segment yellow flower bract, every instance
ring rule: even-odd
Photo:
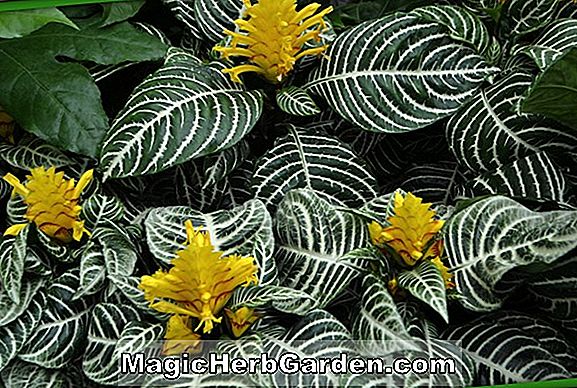
[[[389,227],[384,228],[376,222],[372,222],[369,226],[369,230],[372,242],[376,245],[387,245],[395,250],[402,258],[407,265],[412,266],[424,256],[424,250],[430,241],[443,226],[444,220],[434,220],[435,212],[430,209],[430,204],[422,204],[422,199],[417,197],[410,193],[405,196],[397,192],[394,199],[394,215],[387,219],[390,224]]]
[[[455,287],[455,285],[452,281],[453,275],[449,272],[448,268],[444,265],[439,256],[436,256],[435,258],[431,260],[431,264],[432,263],[438,268],[441,273],[442,276],[445,283],[445,287],[447,288],[451,288]]]
[[[190,324],[191,316],[172,315],[168,321],[165,336],[162,353],[165,355],[176,355],[186,353],[197,353],[201,350],[202,344],[200,335],[193,332],[190,328]]]
[[[229,73],[233,81],[240,82],[239,75],[246,72],[255,72],[261,74],[269,81],[273,83],[281,82],[284,78],[293,68],[296,61],[305,56],[319,54],[326,50],[326,46],[322,46],[303,50],[303,46],[311,40],[320,41],[320,33],[327,28],[322,17],[332,11],[332,7],[327,8],[316,14],[321,5],[316,3],[309,4],[297,13],[296,6],[296,0],[260,0],[253,6],[249,0],[244,0],[246,11],[243,19],[239,19],[235,22],[241,32],[224,31],[232,38],[228,47],[216,46],[215,50],[221,53],[225,59],[234,56],[246,57],[249,62],[223,71]]]
[[[31,169],[31,175],[27,176],[27,182],[23,185],[19,179],[10,173],[4,176],[4,180],[14,187],[13,192],[22,196],[27,206],[26,217],[29,221],[35,223],[38,228],[49,236],[69,244],[73,240],[79,241],[84,233],[89,234],[84,226],[84,222],[79,219],[82,208],[79,204],[80,195],[93,176],[93,170],[86,171],[81,177],[76,185],[74,179],[66,180],[63,172],[56,173],[55,168],[51,166],[47,171],[43,166]],[[16,224],[6,230],[5,235],[17,235],[27,224]]]
[[[237,338],[241,336],[260,316],[253,311],[255,310],[247,307],[241,307],[235,311],[228,309],[224,309],[225,313],[228,319],[229,325],[233,335]]]
[[[228,301],[235,288],[242,285],[247,286],[252,283],[256,284],[258,268],[253,257],[243,257],[236,255],[222,257],[222,252],[216,251],[211,242],[208,234],[195,229],[190,221],[186,221],[187,241],[185,248],[177,252],[171,263],[173,265],[168,272],[160,270],[151,276],[143,276],[139,287],[144,290],[146,300],[150,302],[150,307],[161,312],[193,317],[200,321],[195,330],[202,328],[204,333],[211,332],[215,323],[220,323],[222,319],[216,317]]]

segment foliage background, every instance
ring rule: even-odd
[[[24,14],[0,13],[0,106],[18,122],[14,142],[6,137],[0,145],[0,172],[22,176],[35,166],[57,166],[73,179],[92,166],[98,174],[84,196],[82,216],[93,235],[89,240],[70,246],[59,245],[32,227],[17,237],[3,237],[0,248],[0,375],[5,386],[94,386],[118,383],[117,352],[128,340],[135,352],[162,338],[166,318],[149,309],[137,287],[140,277],[166,265],[185,238],[183,223],[188,218],[210,230],[220,250],[256,256],[261,270],[259,288],[235,294],[230,306],[248,305],[266,311],[265,317],[226,351],[248,354],[263,350],[297,349],[306,354],[333,354],[337,348],[305,348],[300,341],[327,337],[354,355],[463,355],[460,373],[453,376],[293,376],[294,380],[260,376],[219,381],[196,377],[187,384],[236,386],[300,384],[304,386],[469,385],[576,377],[577,259],[576,161],[577,6],[569,1],[540,0],[474,1],[357,1],[321,2],[336,6],[329,18],[333,28],[323,36],[331,45],[326,59],[305,59],[282,86],[265,84],[259,77],[246,77],[243,85],[231,83],[219,70],[228,65],[210,51],[240,12],[240,0],[164,0],[62,8]],[[370,244],[366,224],[374,219],[384,224],[391,213],[391,194],[401,188],[432,202],[447,224],[443,231],[448,265],[454,273],[457,293],[447,297],[436,272],[411,271],[416,285],[401,298],[392,298],[385,283],[395,275],[393,266]],[[2,230],[23,220],[26,207],[1,180]],[[417,349],[396,349],[389,340],[417,342]],[[350,339],[373,341],[367,349],[350,344]],[[216,90],[214,100],[202,95]]]

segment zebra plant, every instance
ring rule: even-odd
[[[139,354],[162,361],[187,353],[191,357],[206,351],[241,358],[295,354],[308,359],[317,358],[454,359],[455,373],[312,373],[282,373],[212,374],[183,373],[177,386],[302,387],[447,386],[487,385],[577,377],[577,204],[575,186],[577,182],[577,3],[567,0],[399,1],[257,0],[140,0],[0,14],[0,276],[0,380],[7,387],[132,385],[154,386],[171,384],[162,374],[123,373],[119,367],[123,354]]]

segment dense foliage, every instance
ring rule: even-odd
[[[198,350],[207,339],[228,339],[217,350],[243,356],[292,350],[304,355],[333,356],[342,351],[357,356],[457,357],[458,373],[450,375],[300,375],[189,376],[183,383],[193,386],[464,386],[577,377],[577,118],[577,3],[563,0],[434,0],[322,1],[260,0],[143,0],[122,3],[0,13],[0,164],[1,236],[0,245],[0,378],[7,387],[124,385],[136,381],[118,372],[119,353],[144,351],[161,342],[164,355]],[[137,384],[156,385],[161,376],[151,376]]]

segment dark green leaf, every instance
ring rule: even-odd
[[[16,38],[24,36],[43,27],[49,23],[60,23],[74,28],[78,28],[75,24],[56,8],[44,8],[42,9],[22,10],[18,11],[4,12],[0,12],[0,38]]]
[[[145,3],[145,0],[136,0],[134,1],[130,1],[120,2],[114,3],[102,4],[103,10],[102,21],[100,25],[103,27],[128,19],[136,14]]]
[[[43,139],[63,149],[95,157],[98,145],[102,139],[108,127],[108,120],[102,107],[99,91],[85,68],[75,63],[61,62],[55,58],[65,57],[104,64],[113,64],[129,61],[137,62],[162,58],[167,47],[157,39],[139,30],[127,23],[122,23],[103,29],[89,29],[77,31],[70,27],[59,25],[49,25],[34,33],[23,38],[0,41],[0,103],[23,128]]]
[[[523,102],[522,109],[524,112],[541,114],[547,117],[552,118],[577,130],[577,115],[575,115],[575,107],[577,107],[577,48],[573,48],[553,63],[536,81],[530,90],[528,97]]]

